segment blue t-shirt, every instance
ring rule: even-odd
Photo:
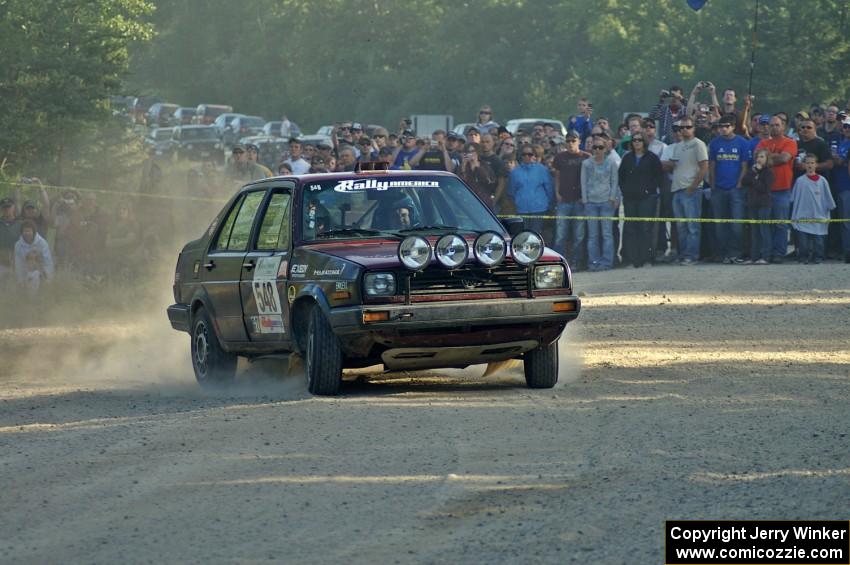
[[[749,147],[749,162],[754,163],[755,155],[756,150],[758,145],[762,140],[762,138],[758,136],[755,136],[748,141]]]
[[[833,168],[833,181],[836,192],[842,192],[850,190],[850,173],[848,173],[847,159],[850,154],[850,140],[845,138],[840,141],[837,152],[841,159],[844,160],[844,164]]]
[[[727,190],[736,188],[742,168],[746,166],[750,159],[749,155],[750,151],[749,144],[743,137],[737,135],[731,139],[719,137],[712,140],[709,145],[709,161],[716,161],[714,187]]]
[[[405,151],[403,148],[399,151],[393,164],[390,168],[393,169],[402,169],[409,170],[412,168],[409,164],[409,161],[419,152],[419,148],[416,147],[410,151]]]

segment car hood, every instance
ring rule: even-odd
[[[336,241],[307,244],[302,246],[303,249],[326,254],[355,263],[369,270],[380,269],[393,269],[401,266],[397,253],[401,240],[393,239],[365,239],[352,241]],[[564,260],[561,255],[547,247],[539,262],[559,262]],[[433,236],[427,236],[433,247],[439,237]],[[431,262],[437,262],[433,258]],[[469,239],[470,245],[473,240]]]

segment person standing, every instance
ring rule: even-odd
[[[582,202],[581,183],[582,163],[592,155],[579,149],[580,139],[577,132],[571,131],[566,138],[566,149],[555,156],[553,165],[556,172],[555,176],[556,216],[583,216],[585,212]],[[583,268],[586,262],[585,242],[586,232],[586,225],[584,220],[576,220],[556,219],[555,249],[567,257],[569,264],[574,271]],[[571,241],[570,250],[567,249],[567,238]]]
[[[791,198],[791,189],[793,178],[793,163],[797,153],[797,145],[795,141],[785,135],[785,121],[778,115],[774,115],[769,122],[769,137],[760,142],[756,149],[765,148],[771,152],[771,159],[774,178],[771,196],[771,220],[788,220],[790,216]],[[771,261],[775,263],[782,263],[786,254],[788,245],[789,227],[787,223],[776,223],[772,231],[773,244]]]
[[[669,90],[662,90],[659,95],[659,102],[653,107],[649,113],[649,118],[655,120],[658,125],[659,134],[661,135],[661,140],[669,144],[674,143],[673,130],[673,124],[678,121],[688,116],[682,89],[678,86],[671,86]]]
[[[845,220],[850,220],[850,118],[847,118],[842,125],[843,137],[837,148],[837,152],[834,158],[835,165],[833,186],[838,206],[838,217]],[[845,263],[850,263],[850,221],[846,221],[841,223],[839,228]]]
[[[658,196],[664,175],[660,159],[655,154],[648,150],[646,137],[642,132],[632,134],[627,151],[624,155],[618,171],[618,179],[623,198],[624,213],[626,218],[650,218],[656,216],[658,209]],[[644,221],[626,222],[624,228],[624,252],[636,269],[646,264],[654,262],[653,223]]]
[[[674,145],[670,161],[673,173],[672,186],[674,217],[686,219],[697,219],[701,217],[703,196],[701,187],[708,170],[708,153],[706,145],[694,136],[694,124],[690,118],[684,118],[676,124],[679,129],[682,140]],[[682,265],[689,266],[695,264],[699,257],[701,226],[699,222],[677,222],[677,226],[679,258]]]
[[[824,256],[824,246],[827,233],[827,224],[818,222],[802,222],[798,220],[813,219],[825,220],[830,218],[830,211],[836,207],[828,183],[825,178],[817,173],[817,157],[813,154],[808,154],[805,158],[806,173],[797,179],[792,190],[791,201],[793,208],[792,215],[793,227],[797,233],[798,249],[797,248],[798,261],[806,264],[810,262],[821,263]]]
[[[527,145],[520,148],[521,162],[510,173],[509,177],[508,194],[515,204],[516,212],[521,215],[543,216],[547,214],[554,199],[554,188],[550,172],[544,165],[534,162],[534,153],[531,147]],[[542,234],[544,226],[544,218],[525,218],[525,225],[529,229]]]
[[[709,164],[711,188],[711,205],[714,218],[739,220],[745,218],[746,198],[741,182],[748,169],[749,158],[749,145],[743,137],[735,134],[736,121],[734,115],[725,115],[719,121],[720,135],[712,140],[709,146]],[[725,264],[742,263],[742,241],[743,231],[741,223],[720,223],[715,226],[719,253]]]
[[[478,144],[472,143],[467,143],[464,150],[463,159],[463,164],[459,173],[460,177],[492,211],[495,205],[495,174],[487,163],[480,161],[479,156],[480,148]]]
[[[481,133],[490,133],[491,128],[499,128],[499,124],[492,120],[493,114],[492,108],[488,105],[484,105],[479,109],[477,121],[472,125]]]
[[[771,153],[765,148],[757,150],[753,158],[754,166],[743,176],[742,185],[747,188],[747,201],[751,219],[758,220],[769,220],[771,213],[771,189],[774,179],[771,167]],[[771,256],[772,242],[770,224],[763,223],[753,225],[751,243],[750,262],[757,265],[767,265]]]
[[[618,181],[618,165],[612,160],[607,158],[608,145],[601,136],[594,136],[591,148],[593,157],[583,161],[581,171],[581,186],[582,202],[587,217],[612,218],[618,209],[621,196]],[[614,254],[613,219],[587,220],[588,268],[592,271],[601,271],[613,268]]]
[[[284,162],[290,165],[291,169],[295,175],[299,175],[308,174],[311,164],[302,157],[302,146],[299,140],[295,138],[291,138],[288,145],[289,147],[289,156]]]

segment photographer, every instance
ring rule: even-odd
[[[431,170],[452,172],[454,169],[454,165],[446,147],[446,142],[445,137],[447,133],[443,130],[436,130],[431,137],[429,145],[420,159],[419,163],[415,168],[419,170]]]
[[[459,175],[491,210],[494,209],[495,197],[494,187],[496,178],[494,172],[487,163],[480,161],[479,156],[480,148],[478,144],[468,142],[464,148],[463,159],[463,163]]]
[[[673,135],[673,123],[682,119],[688,116],[682,89],[678,86],[672,86],[667,90],[661,90],[659,94],[659,102],[649,111],[649,118],[655,120],[658,125],[658,131],[660,132],[662,141],[669,144],[675,142]]]

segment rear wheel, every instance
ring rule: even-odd
[[[191,352],[193,369],[198,383],[204,386],[219,386],[233,381],[235,377],[237,361],[237,355],[226,352],[222,349],[209,316],[204,308],[200,308],[195,314],[192,326],[191,340]]]
[[[558,381],[558,340],[548,345],[537,348],[524,354],[524,372],[528,388],[552,388]]]
[[[310,310],[305,357],[305,370],[309,392],[316,395],[335,395],[339,393],[342,376],[342,352],[337,338],[324,315],[319,307],[314,307]]]

